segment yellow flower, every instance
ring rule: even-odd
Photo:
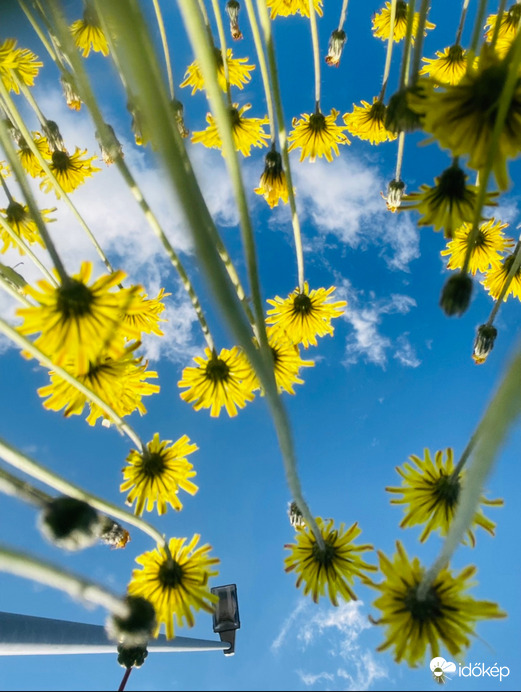
[[[30,286],[25,287],[26,294],[36,301],[37,305],[18,309],[16,314],[23,318],[23,324],[17,329],[22,335],[41,333],[34,343],[59,366],[69,362],[76,373],[87,373],[90,361],[95,361],[101,353],[117,359],[121,355],[120,316],[127,308],[126,304],[132,297],[127,294],[124,299],[117,293],[110,290],[121,282],[126,275],[123,271],[117,271],[99,278],[91,286],[87,285],[92,273],[92,263],[83,261],[79,273],[55,287],[45,280],[37,281],[38,289]]]
[[[255,69],[255,65],[247,65],[248,58],[233,58],[233,54],[232,49],[227,49],[227,61],[229,81],[231,86],[235,86],[242,90],[251,80],[251,72]],[[198,62],[196,59],[187,69],[184,80],[180,85],[181,88],[189,86],[192,87],[192,95],[198,91],[204,89],[204,79]],[[221,51],[215,47],[215,54],[218,70],[217,76],[219,85],[224,92],[228,91],[224,72],[224,65]]]
[[[495,48],[499,57],[504,57],[508,51],[517,33],[518,24],[521,17],[521,8],[518,3],[514,3],[509,10],[502,14]],[[489,43],[491,43],[495,29],[498,15],[494,14],[487,17],[485,27],[486,31],[485,36],[485,40]]]
[[[267,301],[274,308],[267,311],[268,335],[273,336],[286,335],[290,342],[296,345],[301,343],[306,349],[311,345],[317,346],[316,336],[333,335],[334,329],[331,324],[331,320],[341,316],[344,312],[343,308],[347,305],[346,301],[327,302],[328,297],[335,291],[335,287],[314,289],[310,293],[308,282],[305,282],[302,292],[298,287],[285,299],[278,296]]]
[[[148,362],[141,364],[142,358],[135,358],[133,351],[140,345],[138,341],[126,349],[122,356],[115,358],[103,355],[89,362],[87,372],[76,374],[77,379],[113,408],[120,417],[132,414],[136,409],[142,416],[147,410],[141,400],[143,396],[147,396],[160,392],[160,387],[145,380],[158,378],[157,372],[146,370]],[[81,415],[86,404],[89,404],[90,412],[86,420],[93,427],[99,418],[110,419],[98,405],[87,400],[87,397],[71,384],[64,380],[52,370],[50,374],[51,383],[37,391],[39,396],[47,399],[43,404],[44,408],[55,411],[65,409],[64,416]],[[67,362],[65,369],[74,372],[73,364]]]
[[[271,334],[269,337],[269,344],[272,354],[275,379],[279,393],[286,392],[292,395],[296,395],[292,385],[296,384],[304,384],[304,382],[299,376],[300,368],[305,367],[314,367],[314,361],[301,359],[298,346],[289,341],[285,335],[281,334]],[[254,372],[254,382],[252,389],[260,388],[263,395],[260,384]]]
[[[403,195],[400,210],[417,209],[421,216],[417,223],[421,226],[432,226],[435,231],[444,230],[445,238],[451,238],[454,230],[464,223],[473,222],[477,192],[477,187],[466,183],[468,177],[457,164],[449,167],[436,179],[433,187],[421,184],[419,192]],[[493,199],[498,196],[497,192],[486,192],[485,206],[497,206]]]
[[[6,89],[14,91],[17,95],[19,92],[18,80],[27,86],[33,86],[35,77],[38,75],[39,68],[43,66],[43,62],[39,61],[36,55],[27,49],[16,48],[17,43],[15,39],[6,39],[0,47],[0,76]]]
[[[252,369],[246,357],[235,345],[232,349],[222,349],[219,355],[211,352],[209,348],[205,348],[205,358],[199,357],[194,357],[197,367],[188,367],[183,370],[182,380],[178,382],[178,387],[188,389],[180,394],[181,398],[188,403],[193,403],[196,412],[202,408],[211,408],[210,415],[217,418],[224,406],[229,416],[233,417],[237,415],[237,408],[244,408],[247,402],[254,400],[252,389]]]
[[[188,479],[196,475],[192,464],[187,461],[186,457],[198,449],[197,445],[191,444],[188,436],[184,435],[174,443],[170,440],[160,441],[159,434],[155,433],[153,438],[141,453],[132,449],[126,460],[129,464],[123,470],[124,482],[120,487],[121,492],[130,491],[125,504],[132,505],[136,500],[135,514],[141,517],[146,504],[146,511],[151,512],[156,504],[159,516],[167,512],[167,503],[171,505],[175,510],[180,511],[183,505],[178,498],[179,488],[193,496],[199,488]]]
[[[480,171],[485,167],[492,141],[492,135],[498,114],[501,95],[509,73],[509,65],[501,62],[485,43],[482,50],[477,68],[469,69],[457,85],[443,85],[438,89],[434,88],[435,84],[427,78],[418,79],[418,95],[413,94],[408,98],[409,107],[420,115],[423,129],[434,136],[442,148],[450,149],[453,156],[468,155],[468,167]],[[506,118],[494,154],[492,169],[500,190],[506,190],[509,183],[506,159],[516,157],[521,150],[521,78],[517,78],[513,96],[507,108]]]
[[[436,59],[421,58],[426,65],[419,72],[420,75],[428,75],[434,80],[440,83],[453,85],[459,83],[466,72],[467,64],[466,52],[458,43],[441,51],[436,51]]]
[[[339,112],[332,108],[330,116],[325,116],[318,110],[312,114],[303,114],[301,119],[293,118],[292,124],[294,128],[288,137],[289,146],[288,152],[298,148],[302,148],[300,162],[309,157],[310,162],[314,162],[317,155],[320,157],[324,156],[330,163],[333,159],[332,151],[339,157],[338,144],[350,144],[350,139],[342,132],[348,128],[335,124]]]
[[[189,543],[185,545],[186,538],[172,538],[169,542],[169,553],[161,546],[138,557],[136,561],[143,568],[134,570],[128,588],[128,594],[145,598],[154,606],[158,623],[154,636],[159,634],[160,625],[164,622],[166,629],[166,637],[171,640],[174,636],[174,619],[181,628],[185,622],[191,628],[195,622],[192,610],[203,610],[208,613],[213,613],[213,605],[219,598],[210,592],[208,585],[209,578],[219,574],[214,568],[220,559],[209,557],[211,546],[207,544],[196,549],[200,536],[196,533]]]
[[[5,219],[15,234],[23,240],[29,245],[37,243],[45,247],[44,241],[41,237],[36,224],[31,216],[27,205],[23,205],[13,200],[6,209],[0,209],[1,213],[6,215]],[[25,250],[16,243],[4,229],[0,226],[0,239],[4,244],[0,252],[3,254],[12,246],[17,248],[20,255],[25,255]],[[55,208],[49,209],[41,210],[42,220],[47,223],[53,221],[47,215],[57,210]]]
[[[52,159],[49,167],[65,192],[69,193],[75,190],[78,186],[82,185],[87,177],[91,177],[93,173],[102,170],[92,165],[92,161],[98,160],[96,155],[89,158],[81,159],[88,152],[85,150],[81,151],[77,146],[75,153],[71,155],[63,151],[54,151],[52,154]],[[48,193],[53,187],[50,179],[46,177],[40,185],[41,189]],[[59,197],[58,193],[55,194]]]
[[[514,253],[505,259],[500,265],[491,267],[486,273],[485,279],[481,282],[485,288],[494,299],[497,300],[503,288],[515,258]],[[521,267],[519,267],[513,277],[502,300],[506,301],[509,295],[511,294],[521,300]]]
[[[382,593],[373,604],[383,613],[377,623],[386,626],[386,639],[377,651],[393,648],[395,662],[405,660],[412,668],[424,661],[426,650],[430,648],[429,659],[440,656],[440,645],[444,646],[455,658],[470,644],[469,636],[473,636],[475,624],[478,620],[505,617],[505,613],[499,610],[497,604],[487,601],[477,601],[463,592],[473,584],[466,583],[477,573],[475,566],[468,566],[454,577],[449,568],[441,569],[421,600],[418,595],[418,587],[425,572],[417,557],[411,563],[401,543],[397,541],[397,551],[392,562],[379,550],[380,568],[384,576],[384,582],[371,585]]]
[[[162,300],[171,295],[162,288],[156,298],[150,299],[141,287],[137,287],[138,289],[134,299],[130,304],[123,316],[122,327],[124,331],[128,327],[130,338],[136,338],[142,333],[153,333],[159,336],[165,336],[158,325],[159,322],[167,321],[159,316],[166,309]]]
[[[401,487],[385,487],[388,492],[402,495],[402,499],[392,499],[391,504],[405,504],[405,516],[400,525],[401,529],[416,525],[425,525],[419,540],[423,543],[433,531],[439,530],[441,536],[446,536],[453,520],[465,476],[464,472],[454,477],[453,449],[447,448],[445,461],[443,450],[436,451],[434,463],[428,449],[424,449],[424,460],[413,454],[410,458],[413,464],[406,463],[402,466],[395,469],[403,479]],[[476,513],[467,533],[471,546],[475,546],[474,526],[480,526],[494,536],[495,524],[483,515],[481,508]],[[489,506],[503,506],[503,500],[491,500],[481,497],[481,504]]]
[[[74,39],[75,44],[82,52],[84,58],[88,57],[91,50],[97,52],[101,52],[103,56],[109,55],[109,48],[107,40],[100,25],[98,18],[92,8],[87,8],[84,13],[83,19],[77,20],[70,26],[70,30]]]
[[[269,135],[264,131],[263,126],[269,123],[269,118],[246,118],[242,117],[245,112],[251,108],[251,104],[247,104],[239,109],[237,104],[233,104],[233,108],[230,109],[232,132],[236,150],[241,152],[244,156],[250,156],[250,150],[252,146],[260,148],[267,145]],[[222,142],[216,124],[212,115],[207,113],[206,119],[210,126],[203,131],[194,132],[191,141],[195,143],[200,143],[209,148],[222,148]]]
[[[34,178],[44,176],[45,173],[38,160],[29,147],[26,142],[22,140],[19,142],[20,148],[17,152],[20,158],[21,163],[25,171]],[[32,132],[34,143],[43,158],[49,162],[51,159],[51,153],[48,142],[46,137],[37,132]]]
[[[491,219],[479,227],[474,246],[471,252],[468,269],[474,276],[477,271],[484,272],[491,266],[498,266],[503,259],[501,253],[514,245],[513,239],[506,238],[501,231],[509,225]],[[447,248],[441,252],[441,256],[449,256],[447,269],[462,269],[468,246],[469,237],[473,224],[465,223],[454,232],[453,239],[447,244]]]
[[[374,36],[386,41],[389,39],[391,29],[390,25],[391,3],[386,1],[384,8],[373,16],[372,23]],[[395,15],[395,20],[393,34],[393,38],[394,42],[399,42],[406,36],[407,24],[408,4],[403,0],[397,0]],[[419,12],[414,12],[412,35],[411,37],[413,42],[418,30],[419,20]],[[426,20],[425,29],[433,30],[435,25]]]
[[[6,161],[0,161],[0,176],[5,179],[11,176],[11,171],[9,166]]]
[[[281,16],[285,17],[299,13],[303,16],[308,17],[310,16],[309,9],[309,0],[266,0],[267,8],[271,10],[271,19],[273,19],[277,16]],[[322,8],[323,0],[313,0],[314,8],[316,12],[320,17],[323,13]]]
[[[260,180],[259,187],[254,189],[255,193],[263,196],[271,208],[278,205],[280,199],[286,204],[288,203],[288,190],[286,178],[282,165],[281,155],[273,148],[265,157],[265,168]]]
[[[285,571],[289,572],[294,570],[298,576],[296,584],[298,589],[304,582],[304,596],[311,592],[314,603],[318,603],[320,596],[325,596],[325,589],[334,607],[338,605],[338,594],[346,601],[358,600],[352,589],[355,577],[366,578],[363,572],[368,570],[376,571],[376,567],[364,562],[357,553],[375,549],[370,545],[354,545],[353,541],[362,533],[356,522],[346,531],[343,522],[338,529],[333,529],[334,523],[332,519],[326,521],[317,516],[316,521],[325,545],[324,549],[320,548],[313,532],[305,525],[296,527],[296,543],[283,546],[291,552],[285,559]]]
[[[354,111],[343,116],[343,119],[349,133],[363,140],[369,140],[371,144],[378,144],[385,141],[392,141],[396,139],[397,135],[387,130],[384,123],[386,112],[386,106],[374,96],[372,105],[362,100],[362,106],[353,105]]]

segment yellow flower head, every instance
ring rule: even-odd
[[[236,345],[231,349],[222,349],[218,355],[205,348],[205,358],[199,357],[194,357],[197,367],[188,367],[183,370],[182,380],[178,382],[178,387],[188,389],[180,394],[181,398],[188,403],[193,403],[196,412],[202,408],[211,408],[210,415],[217,418],[224,406],[229,416],[233,417],[237,415],[237,408],[244,408],[245,404],[255,398],[252,389],[253,379],[251,366],[243,353]]]
[[[385,580],[372,586],[382,593],[373,604],[383,613],[377,624],[386,626],[386,641],[377,649],[381,651],[393,647],[395,661],[399,663],[404,660],[412,667],[424,661],[428,646],[430,650],[429,659],[439,656],[442,645],[455,657],[468,647],[477,621],[490,618],[501,618],[506,616],[494,602],[478,601],[463,592],[473,584],[468,582],[476,573],[475,566],[468,566],[455,576],[448,567],[441,570],[427,589],[424,598],[419,597],[418,588],[425,572],[417,557],[410,561],[401,543],[397,541],[397,552],[392,561],[379,551],[380,568]]]
[[[405,516],[400,525],[404,528],[420,524],[424,527],[419,541],[424,542],[432,532],[438,530],[441,536],[446,536],[450,527],[457,507],[461,489],[464,484],[464,472],[454,477],[453,449],[447,447],[445,460],[443,451],[437,451],[433,462],[429,449],[424,449],[424,459],[411,455],[412,464],[406,463],[401,467],[396,467],[397,472],[403,478],[401,487],[386,487],[387,492],[403,495],[400,499],[391,499],[391,504],[405,504]],[[474,526],[480,526],[494,536],[495,524],[483,515],[481,508],[476,513],[467,534],[473,548],[475,545]],[[481,497],[481,504],[489,506],[503,506],[503,500],[491,500]]]
[[[519,22],[521,18],[521,8],[518,3],[514,3],[509,10],[502,14],[495,48],[499,57],[504,57],[508,51],[516,35]],[[487,17],[485,28],[485,40],[489,43],[491,43],[496,26],[498,15],[494,14]]]
[[[501,253],[514,246],[514,240],[504,236],[502,230],[509,225],[492,219],[480,225],[470,257],[468,269],[474,275],[478,272],[484,272],[491,266],[498,266],[504,258]],[[441,256],[446,256],[450,258],[447,265],[447,269],[461,269],[463,266],[469,242],[469,237],[473,224],[465,223],[454,232],[452,240],[447,244],[447,248],[441,252]]]
[[[136,501],[135,514],[141,516],[145,508],[149,512],[153,510],[156,503],[159,516],[167,512],[167,503],[171,505],[175,510],[180,511],[183,505],[178,498],[179,488],[193,496],[199,488],[189,480],[196,475],[192,464],[187,461],[186,457],[198,449],[197,445],[191,444],[189,438],[185,435],[172,444],[171,440],[160,441],[159,434],[155,433],[153,438],[142,452],[132,450],[127,458],[128,465],[122,470],[125,481],[120,487],[121,493],[130,490],[126,502],[130,506]]]
[[[266,0],[267,7],[271,12],[270,18],[273,19],[277,16],[281,16],[286,17],[290,15],[294,15],[298,13],[305,17],[309,17],[309,0]],[[313,0],[315,12],[321,17],[323,13],[322,8],[323,0]]]
[[[13,200],[6,209],[0,209],[0,213],[5,214],[5,220],[16,236],[17,236],[30,245],[37,243],[45,247],[44,241],[41,237],[36,224],[31,216],[27,205],[23,205]],[[3,255],[11,246],[17,248],[20,255],[24,255],[25,251],[7,232],[4,228],[0,227],[0,239],[4,244],[0,251]],[[53,221],[47,215],[57,210],[54,208],[40,211],[43,221],[46,223]]]
[[[354,109],[352,113],[347,113],[342,117],[349,133],[363,140],[368,140],[372,145],[387,141],[392,141],[396,139],[397,135],[387,130],[385,124],[386,106],[374,96],[372,105],[362,100],[362,106],[353,105]]]
[[[247,64],[248,58],[233,58],[233,53],[231,49],[227,49],[227,61],[229,81],[231,86],[235,86],[242,90],[251,80],[251,73],[256,66]],[[198,62],[196,59],[187,69],[184,80],[180,85],[181,88],[189,86],[192,87],[192,95],[198,91],[204,89],[204,79]],[[224,65],[221,51],[215,47],[215,53],[218,69],[217,77],[219,85],[224,92],[228,91],[224,71]]]
[[[70,30],[74,39],[74,41],[79,50],[83,51],[82,54],[84,58],[88,57],[91,50],[97,52],[101,52],[103,56],[109,55],[109,48],[107,40],[103,32],[98,18],[93,8],[86,8],[84,12],[83,19],[77,20],[70,26]]]
[[[373,16],[372,22],[373,28],[373,35],[384,41],[388,41],[391,29],[390,25],[391,7],[391,2],[386,2],[384,8]],[[396,6],[393,36],[394,42],[399,42],[406,36],[407,24],[408,4],[403,0],[397,0]],[[417,34],[419,22],[419,12],[414,13],[412,32],[411,38],[413,42]],[[425,26],[425,30],[432,30],[436,26],[427,20]]]
[[[20,161],[25,171],[34,178],[39,177],[43,177],[45,173],[40,163],[26,142],[22,140],[19,142],[20,148],[17,153],[20,158]],[[47,161],[51,161],[51,153],[48,142],[46,137],[37,132],[32,132],[34,143],[42,157]]]
[[[295,396],[293,385],[298,384],[304,384],[304,382],[299,376],[300,369],[303,367],[314,367],[314,361],[308,360],[302,360],[298,346],[289,341],[285,335],[281,334],[271,334],[269,337],[269,344],[273,360],[273,364],[275,379],[279,393],[284,391]],[[251,389],[261,389],[261,393],[263,394],[262,388],[254,372],[254,382]]]
[[[241,152],[244,156],[250,156],[250,151],[252,146],[260,148],[266,146],[269,139],[269,134],[264,131],[263,126],[269,123],[268,118],[247,118],[243,117],[244,113],[251,108],[251,104],[247,104],[239,109],[237,104],[233,104],[233,108],[230,109],[231,122],[233,138],[236,150]],[[206,119],[210,126],[203,131],[193,132],[192,142],[196,143],[200,143],[209,148],[222,148],[222,141],[220,136],[214,119],[211,114],[207,114]]]
[[[89,362],[87,371],[75,374],[77,379],[112,407],[120,417],[128,416],[137,410],[142,416],[147,410],[141,400],[143,396],[148,396],[160,392],[160,387],[147,381],[158,377],[156,372],[146,370],[148,362],[141,364],[142,358],[135,358],[134,351],[141,344],[137,342],[126,348],[123,354],[118,359],[103,355]],[[55,411],[65,409],[64,416],[81,415],[87,402],[90,410],[87,420],[89,425],[94,426],[99,418],[110,420],[106,413],[96,404],[87,400],[84,394],[53,371],[50,371],[50,384],[39,389],[38,393],[41,398],[49,397],[43,403],[44,408]],[[73,363],[65,363],[65,369],[74,373]]]
[[[505,259],[502,263],[496,266],[492,266],[486,273],[485,279],[481,282],[494,300],[498,299],[502,291],[515,258],[514,253]],[[511,294],[521,300],[521,267],[518,267],[505,293],[503,300],[506,301]]]
[[[438,83],[453,85],[459,83],[466,72],[467,62],[466,52],[458,43],[441,51],[436,51],[436,59],[421,58],[425,65],[418,74],[429,76]]]
[[[85,150],[81,151],[77,146],[75,153],[70,155],[64,151],[57,150],[52,153],[51,161],[49,167],[65,192],[70,193],[85,182],[85,179],[101,169],[92,165],[92,161],[98,160],[96,154],[88,158],[82,158],[88,152]],[[42,182],[40,186],[45,192],[49,192],[53,187],[50,180],[47,176]]]
[[[162,288],[156,298],[150,299],[142,288],[139,286],[135,298],[130,304],[123,316],[122,327],[124,331],[128,329],[128,338],[138,338],[143,333],[153,333],[159,336],[165,336],[157,324],[160,322],[165,322],[166,320],[160,317],[165,308],[165,304],[161,301],[172,294],[166,292]]]
[[[326,589],[332,604],[337,607],[339,594],[345,601],[358,600],[352,589],[355,577],[365,579],[364,570],[376,571],[376,567],[364,562],[358,553],[375,549],[370,545],[356,545],[352,542],[362,533],[356,522],[346,531],[343,522],[338,529],[334,529],[334,522],[331,518],[327,522],[317,516],[316,521],[325,545],[323,550],[318,544],[314,533],[305,525],[296,528],[296,543],[283,546],[291,552],[285,559],[285,571],[289,572],[294,570],[298,576],[296,584],[298,589],[304,583],[304,596],[311,592],[314,603],[318,603],[320,596],[324,597]]]
[[[287,205],[288,201],[288,190],[286,178],[282,165],[281,155],[273,148],[265,157],[265,168],[260,180],[259,187],[254,189],[255,193],[263,196],[271,208],[278,205],[280,200]]]
[[[501,95],[509,73],[509,65],[501,62],[485,43],[477,67],[469,69],[458,84],[441,86],[436,90],[432,81],[427,78],[418,79],[418,91],[408,98],[410,108],[420,115],[423,129],[434,136],[442,148],[448,148],[453,156],[468,155],[468,167],[479,171],[485,167],[492,141],[492,135],[498,114]],[[501,191],[508,187],[507,159],[516,157],[521,150],[521,78],[517,78],[512,98],[507,107],[506,118],[494,154],[492,170]]]
[[[75,373],[87,373],[90,362],[94,362],[103,352],[116,359],[121,355],[120,316],[128,308],[126,304],[133,298],[127,293],[124,298],[117,292],[110,291],[123,280],[126,275],[123,271],[117,271],[99,278],[90,286],[86,285],[92,275],[92,264],[84,261],[78,274],[68,278],[56,287],[46,280],[37,281],[38,289],[27,285],[25,292],[36,302],[35,306],[19,308],[16,314],[23,318],[23,323],[17,330],[24,335],[41,333],[34,343],[59,366],[69,361]]]
[[[420,192],[403,195],[400,210],[417,209],[421,216],[418,222],[418,226],[432,226],[435,231],[444,230],[445,238],[452,238],[453,231],[460,226],[473,220],[477,195],[477,187],[466,183],[468,177],[458,165],[452,165],[436,178],[434,186],[420,185]],[[493,199],[498,196],[497,192],[487,192],[485,206],[497,206]]]
[[[274,308],[267,311],[266,325],[269,325],[268,332],[270,336],[285,335],[294,345],[301,344],[307,349],[310,345],[317,346],[316,336],[333,335],[334,330],[330,320],[341,316],[344,312],[343,308],[347,305],[346,301],[327,302],[328,297],[335,291],[335,287],[314,289],[309,292],[309,286],[306,281],[301,292],[298,287],[285,299],[278,296],[267,301]]]
[[[330,116],[325,116],[318,110],[312,114],[303,114],[301,119],[293,118],[292,124],[294,128],[288,137],[289,146],[288,152],[301,147],[300,162],[309,157],[309,162],[314,162],[317,156],[324,156],[330,163],[333,159],[332,151],[339,157],[338,144],[351,144],[349,140],[343,131],[348,129],[344,126],[338,126],[336,122],[339,112],[332,108]]]
[[[195,534],[189,543],[185,545],[186,538],[172,538],[169,542],[170,557],[163,547],[159,546],[154,550],[147,552],[136,558],[136,562],[143,568],[134,570],[128,588],[128,594],[145,598],[154,606],[158,624],[154,636],[158,636],[161,623],[165,623],[167,639],[172,639],[174,635],[174,619],[179,628],[185,623],[191,628],[195,623],[192,610],[203,610],[208,613],[213,613],[213,605],[219,598],[210,592],[208,579],[219,574],[213,567],[219,563],[219,559],[210,557],[211,546],[207,544],[196,549],[201,535]]]
[[[7,91],[14,91],[17,95],[19,91],[17,80],[28,86],[33,86],[35,77],[38,75],[39,69],[43,66],[43,62],[39,61],[36,55],[27,49],[16,48],[16,39],[6,39],[0,47],[0,76]]]

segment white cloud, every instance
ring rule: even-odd
[[[303,222],[307,217],[320,234],[319,238],[307,239],[307,243],[320,247],[326,243],[325,237],[332,235],[339,241],[353,248],[365,248],[372,244],[380,248],[383,257],[391,270],[409,271],[409,263],[419,256],[419,233],[411,219],[404,215],[388,213],[379,193],[386,185],[380,175],[377,166],[351,157],[347,159],[339,158],[330,163],[317,160],[314,164],[294,162],[294,174],[298,208]]]
[[[414,348],[409,342],[408,333],[401,334],[394,340],[380,332],[380,326],[384,316],[392,314],[406,315],[416,304],[415,300],[409,296],[401,294],[393,294],[388,298],[376,299],[374,293],[370,293],[368,299],[364,297],[362,292],[357,293],[346,279],[337,278],[337,294],[339,298],[346,299],[348,303],[343,316],[354,329],[347,337],[344,364],[348,366],[356,363],[361,359],[366,362],[385,368],[390,355],[403,365],[407,367],[417,367],[422,362],[417,358]]]
[[[311,607],[309,603],[301,601],[284,623],[279,634],[272,645],[272,650],[279,650],[284,643],[294,648],[297,643],[303,653],[312,642],[315,652],[323,645],[332,663],[331,670],[323,670],[316,672],[305,670],[304,665],[295,671],[307,688],[320,684],[321,689],[344,690],[368,690],[374,681],[387,677],[387,671],[377,660],[372,651],[364,647],[360,640],[362,633],[373,626],[362,612],[363,602],[359,601],[343,602],[336,608]],[[325,682],[330,683],[328,688],[323,687]],[[291,640],[292,635],[296,641]]]

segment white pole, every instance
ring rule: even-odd
[[[15,655],[85,654],[116,653],[118,644],[108,639],[104,626],[95,625],[10,613],[0,612],[0,656]],[[163,634],[156,639],[150,640],[147,645],[149,652],[178,652],[219,650],[224,651],[230,648],[230,643],[212,640],[206,640],[176,636],[173,640],[167,640]]]

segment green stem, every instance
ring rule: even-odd
[[[348,5],[348,0],[343,0],[341,11],[338,28],[338,31],[342,31],[345,21],[347,13]],[[393,4],[395,4],[396,0],[392,0]]]
[[[508,289],[512,281],[518,272],[519,268],[521,265],[521,237],[517,244],[511,256],[514,258],[500,293],[493,308],[487,321],[487,326],[492,326],[497,313],[502,303]]]
[[[467,273],[471,255],[477,236],[482,215],[482,209],[485,202],[489,178],[492,170],[494,159],[497,155],[499,147],[499,142],[518,81],[518,74],[521,63],[521,35],[518,31],[513,47],[508,75],[506,79],[499,99],[499,103],[484,168],[479,171],[479,186],[476,198],[473,226],[468,238],[468,244],[461,273],[463,276]]]
[[[413,83],[417,80],[420,68],[421,59],[424,40],[424,34],[426,21],[429,8],[429,4],[430,0],[422,0],[422,3],[420,7],[418,29],[414,49],[414,54],[412,68],[412,75]]]
[[[173,100],[175,96],[173,76],[170,55],[163,17],[161,11],[158,0],[153,0],[153,3],[161,38],[167,73],[171,100]]]
[[[226,37],[219,4],[219,0],[212,0],[212,6],[217,25],[222,59],[223,63],[223,68],[226,85],[226,91],[229,105],[231,108],[232,103],[230,87],[228,63],[227,58],[227,50]]]
[[[209,348],[213,351],[215,347],[214,342],[198,297],[180,259],[172,246],[156,216],[153,212],[122,156],[118,155],[115,159],[115,164],[145,216],[152,230],[163,246],[172,264],[176,270],[189,297],[200,324],[204,337]],[[63,17],[55,8],[50,8],[53,14],[54,24],[62,42],[63,48],[74,70],[82,100],[87,106],[104,146],[110,147],[110,142],[105,140],[107,135],[104,118],[99,108],[81,59],[68,37],[67,30]],[[111,52],[113,58],[117,61],[117,56]]]
[[[497,12],[493,35],[490,44],[491,48],[495,49],[496,44],[501,26],[501,22],[505,8],[506,4],[506,0],[500,0],[499,8]]]
[[[27,307],[32,307],[32,304],[28,301],[26,297],[13,287],[4,277],[0,267],[0,285],[5,292],[7,293],[13,298],[21,303]]]
[[[390,31],[387,46],[386,57],[381,90],[378,99],[379,101],[383,102],[390,72],[391,61],[394,41],[394,29],[396,13],[396,6],[397,0],[391,0],[390,19]]]
[[[521,354],[518,353],[505,374],[474,435],[476,437],[473,464],[467,471],[465,483],[462,489],[457,508],[448,533],[440,552],[430,569],[426,571],[418,588],[418,599],[424,598],[440,570],[446,566],[460,543],[473,520],[481,498],[484,484],[493,466],[494,461],[509,430],[521,412],[521,390],[519,386],[521,375]]]
[[[103,410],[121,432],[125,433],[142,452],[144,445],[139,437],[129,425],[125,423],[119,415],[114,411],[110,405],[105,402],[95,393],[76,379],[73,375],[66,370],[58,366],[29,340],[19,333],[0,317],[0,332],[2,332],[23,350],[28,352],[42,364],[55,372],[60,377],[74,387],[85,396],[88,400],[93,402]]]
[[[457,32],[455,41],[455,45],[459,45],[461,41],[462,32],[463,30],[467,12],[470,0],[464,0],[459,24]]]
[[[0,121],[0,143],[9,162],[21,189],[32,217],[37,226],[39,232],[51,257],[55,268],[62,282],[66,282],[68,278],[65,268],[44,223],[31,189],[27,181],[25,173],[14,148],[6,125],[1,119]],[[27,139],[26,135],[28,135],[28,143],[33,152],[37,149],[21,118],[18,117],[18,122],[15,121],[23,135]],[[0,94],[5,102],[6,96],[10,100],[2,81],[0,78]],[[10,113],[10,117],[14,114]]]
[[[153,526],[131,513],[86,491],[82,488],[66,480],[27,456],[0,438],[0,456],[8,463],[20,471],[45,484],[62,494],[84,502],[99,511],[133,526],[140,530],[155,540],[162,547],[166,542],[165,537]]]
[[[399,89],[400,90],[407,86],[409,82],[409,68],[410,64],[412,40],[412,31],[414,19],[415,5],[415,0],[409,0],[407,16],[407,24],[405,40],[402,57],[402,60],[400,76]]]
[[[63,196],[65,202],[74,215],[96,250],[101,259],[110,273],[113,273],[114,269],[94,235],[74,204],[71,200],[69,195],[65,191],[55,177],[49,166],[36,147],[34,147],[33,152],[38,158],[40,164],[50,179],[51,183],[60,196]],[[29,89],[24,85],[20,83],[20,88],[22,92],[31,106],[43,121],[45,123],[46,121]],[[28,143],[30,147],[32,139],[29,135]],[[26,136],[22,129],[22,134]]]
[[[26,578],[62,591],[76,599],[86,601],[103,607],[118,616],[123,618],[128,616],[128,607],[122,600],[105,588],[61,568],[28,555],[0,545],[0,571]]]
[[[47,38],[38,24],[34,16],[23,0],[18,0],[19,5],[26,16],[35,32],[51,58],[57,65],[61,67],[57,53],[47,39]]]
[[[312,41],[314,65],[315,83],[315,108],[316,112],[320,112],[321,84],[320,61],[319,43],[317,23],[313,0],[308,0]]]
[[[403,157],[405,136],[405,132],[403,131],[399,133],[398,140],[398,145],[396,166],[395,173],[395,180],[400,182],[401,178],[401,170],[403,161]]]
[[[467,59],[467,71],[473,70],[474,60],[480,39],[488,0],[480,0],[480,2],[476,16],[473,31],[472,37]]]
[[[27,482],[20,479],[14,476],[4,469],[0,467],[0,492],[42,509],[44,508],[52,501],[53,497]]]
[[[305,274],[303,250],[300,224],[297,210],[289,158],[284,116],[274,41],[271,29],[271,21],[264,0],[257,0],[257,7],[264,36],[268,58],[273,94],[277,117],[279,143],[285,171],[288,191],[288,197],[290,206],[297,263],[298,284],[301,293],[304,289]]]
[[[475,445],[480,432],[479,427],[472,435],[457,464],[453,471],[448,480],[449,483],[455,482],[458,478],[470,455]]]
[[[246,7],[256,50],[264,89],[270,125],[271,141],[274,145],[276,137],[276,127],[274,110],[266,59],[262,43],[259,27],[255,13],[252,0],[245,0]]]

